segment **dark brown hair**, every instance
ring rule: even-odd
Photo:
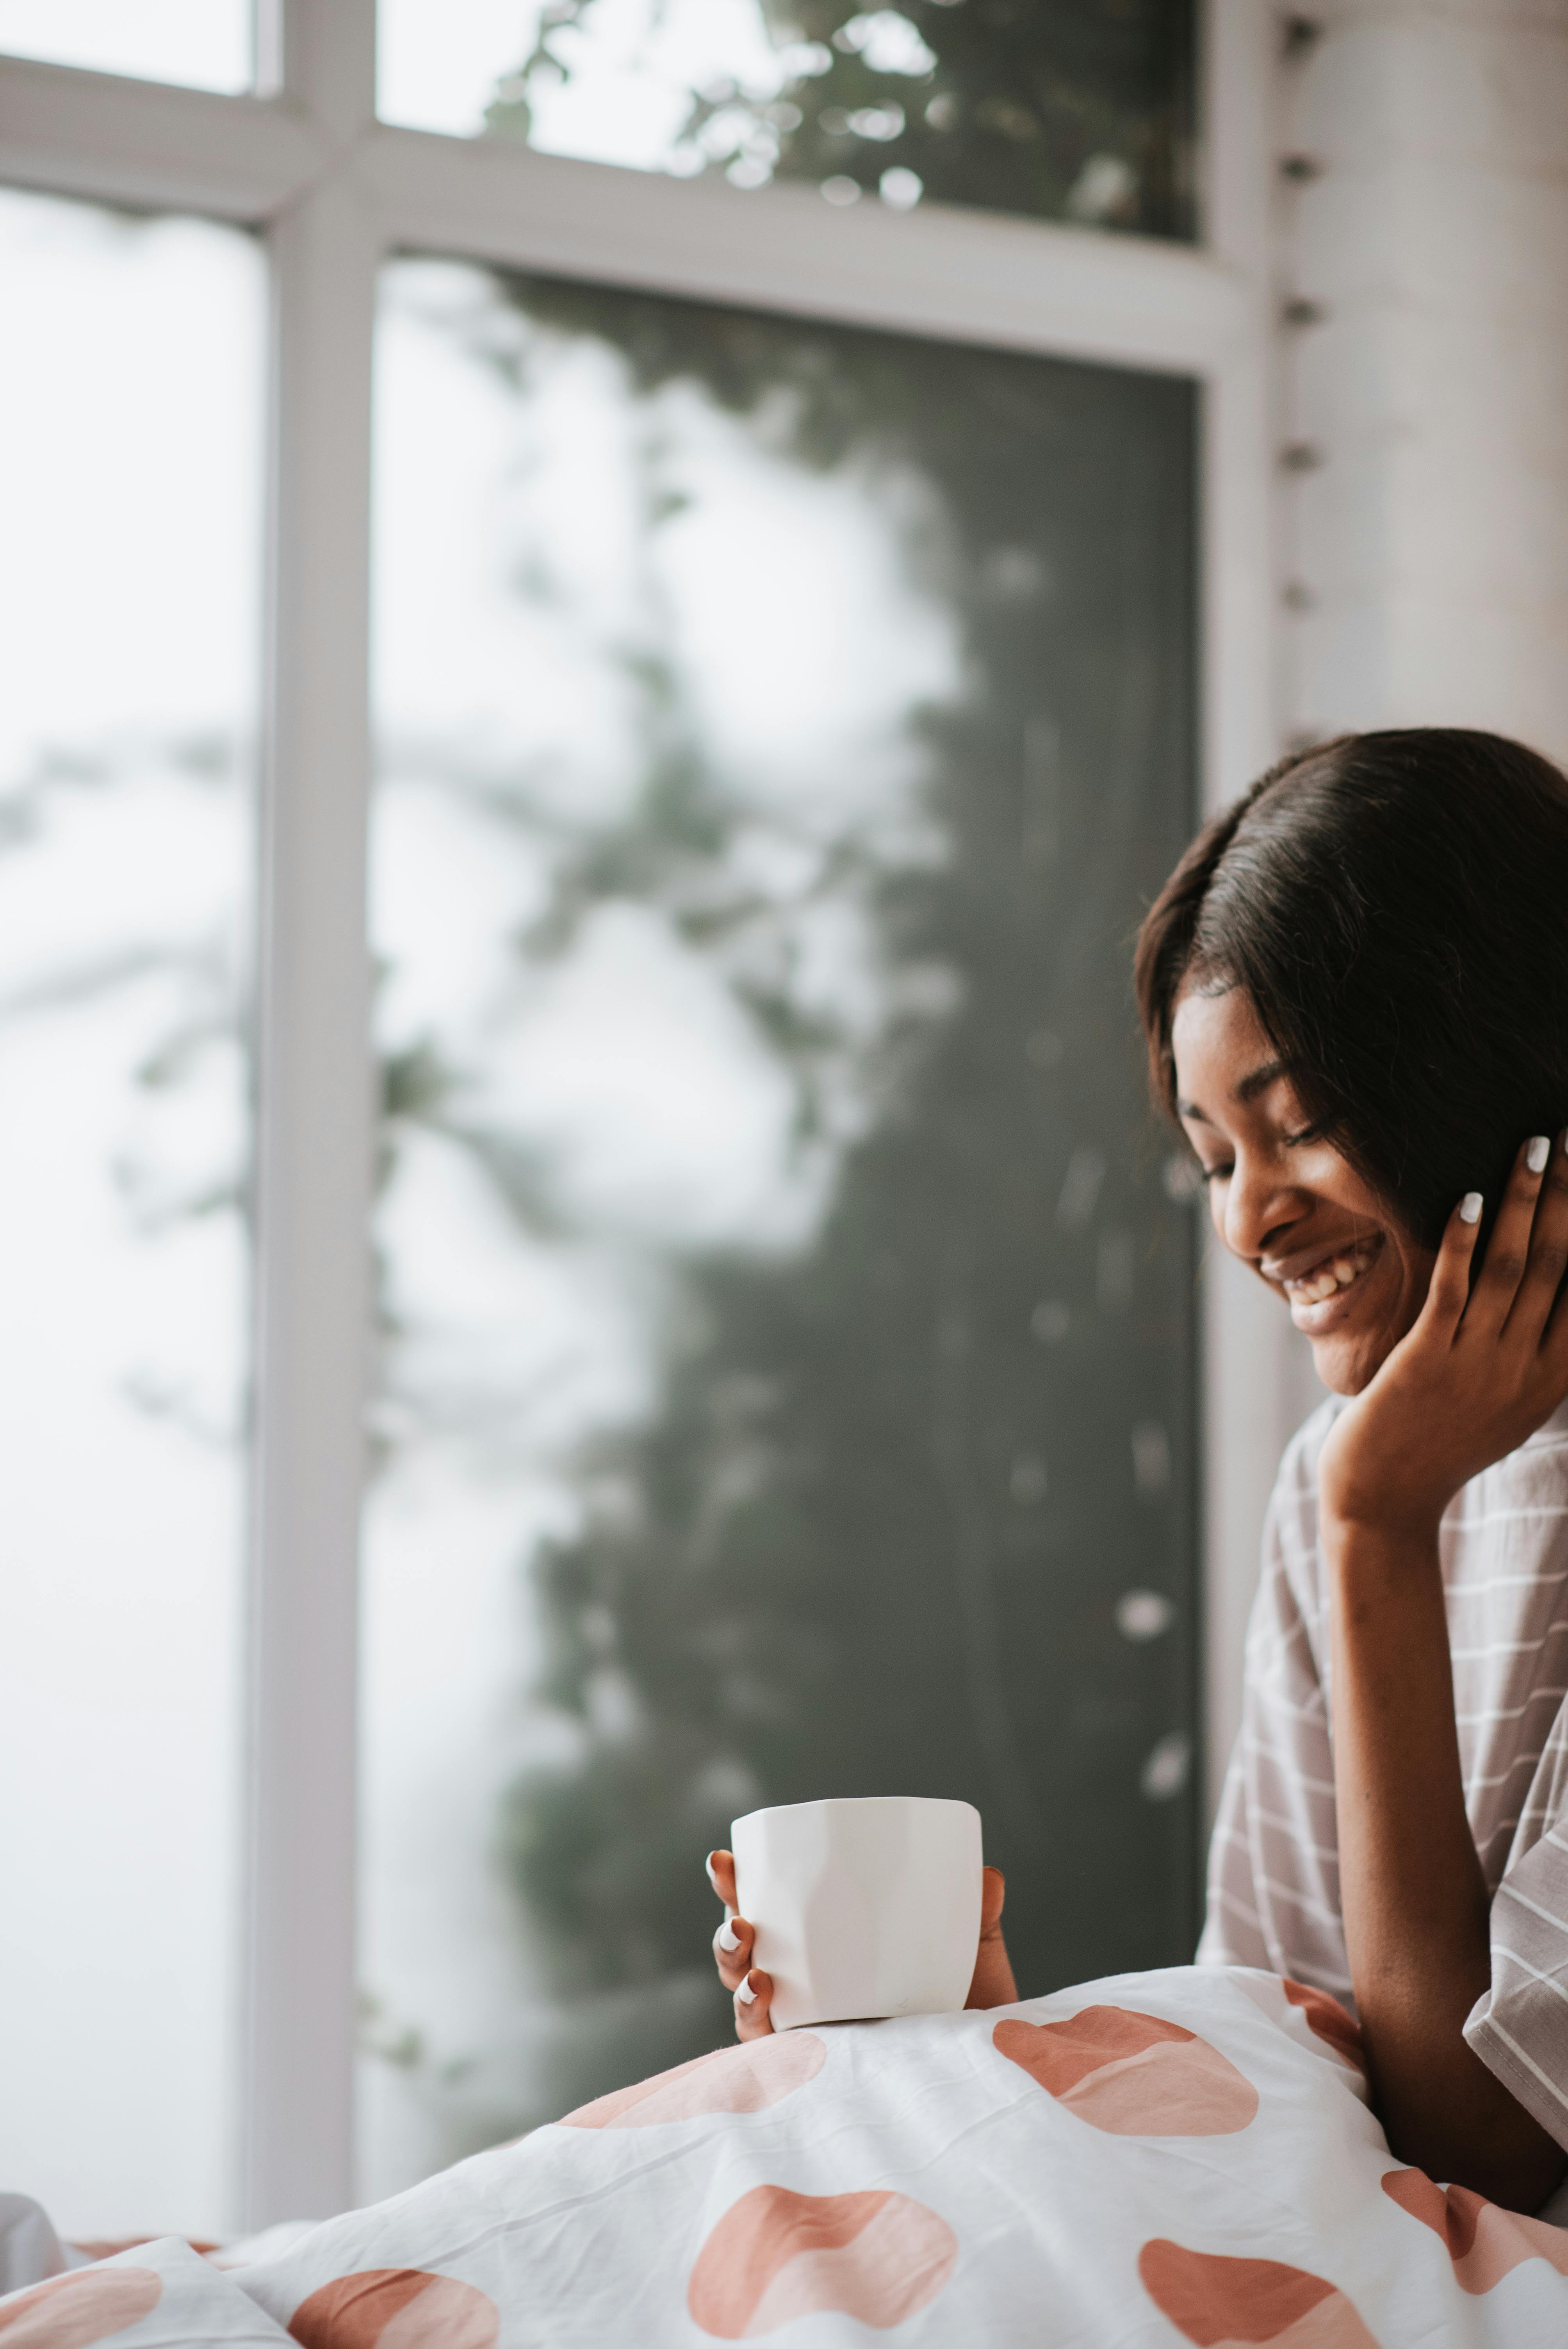
[[[1183,985],[1245,988],[1313,1124],[1326,1132],[1415,1237],[1434,1247],[1458,1198],[1476,1187],[1493,1208],[1514,1153],[1530,1133],[1556,1132],[1568,1115],[1568,779],[1543,757],[1499,736],[1462,730],[1422,729],[1346,735],[1279,764],[1196,836],[1147,916],[1136,942],[1135,981],[1156,1102],[1174,1113],[1171,1020]]]

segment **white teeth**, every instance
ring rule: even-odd
[[[1285,1284],[1289,1295],[1297,1301],[1312,1304],[1323,1301],[1353,1283],[1370,1262],[1372,1250],[1354,1250],[1332,1259],[1309,1277]]]

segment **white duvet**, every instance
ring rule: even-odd
[[[1278,2349],[1430,2349],[1439,2343],[1563,2349],[1568,2343],[1568,2232],[1437,2185],[1393,2159],[1367,2105],[1350,2019],[1328,1999],[1251,1970],[1181,1970],[1112,1978],[995,2012],[802,2030],[718,2053],[620,2093],[377,2207],[322,2224],[278,2258],[224,2272],[174,2240],[146,2246],[0,2302],[0,2349],[295,2342],[309,2349],[646,2349],[777,2338],[783,2349],[892,2341],[913,2349],[1072,2349],[1271,2344]]]

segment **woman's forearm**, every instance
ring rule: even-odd
[[[1489,1898],[1465,1811],[1436,1529],[1401,1532],[1327,1523],[1323,1531],[1333,1579],[1334,1750],[1343,1914],[1351,1970],[1377,2107],[1394,2153],[1438,2178],[1463,2184],[1514,2209],[1535,2209],[1563,2176],[1565,2155],[1463,2041],[1462,2023],[1490,1983]]]

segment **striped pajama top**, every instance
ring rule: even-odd
[[[1444,1514],[1439,1535],[1466,1807],[1491,1898],[1491,1981],[1464,2025],[1467,2043],[1556,2140],[1568,2148],[1568,1402],[1534,1436],[1462,1488]],[[1242,1727],[1224,1785],[1211,1851],[1206,1922],[1197,1961],[1259,1966],[1325,1989],[1353,2007],[1339,1894],[1326,1568],[1317,1537],[1317,1458],[1341,1402],[1331,1397],[1287,1446],[1266,1518],[1262,1578],[1248,1630]]]

